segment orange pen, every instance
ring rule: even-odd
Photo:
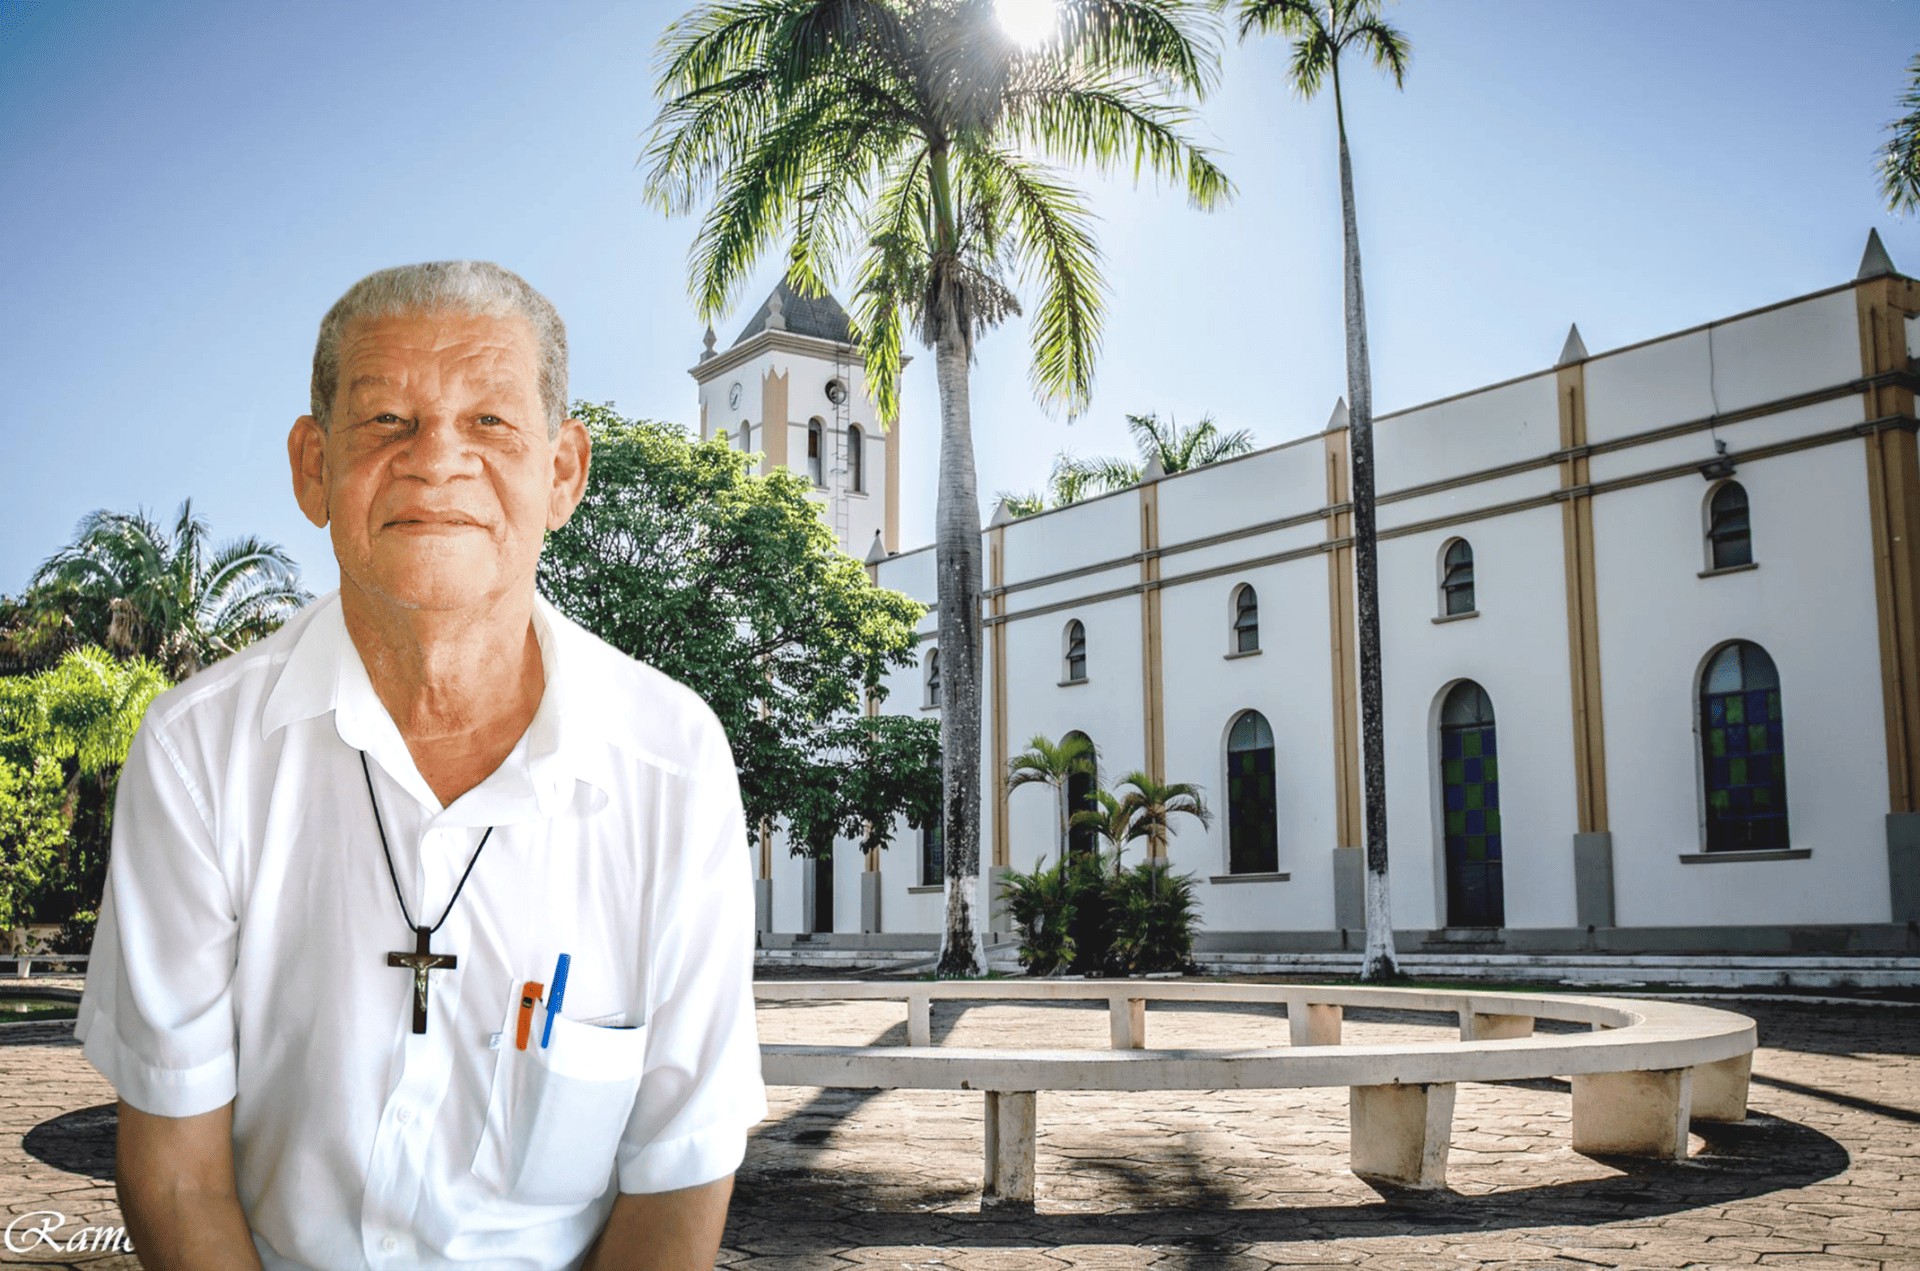
[[[544,986],[541,982],[527,981],[523,986],[516,1031],[516,1048],[522,1050],[527,1049],[535,1005],[542,998]]]

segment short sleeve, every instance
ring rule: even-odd
[[[668,1191],[714,1181],[736,1170],[744,1156],[748,1130],[767,1115],[752,985],[755,930],[751,863],[736,772],[724,733],[709,713],[710,739],[687,793],[688,803],[678,821],[687,831],[682,845],[664,845],[671,861],[655,875],[653,964],[656,968],[645,1069],[617,1157],[619,1190],[633,1194]]]
[[[183,1117],[211,1111],[233,1100],[236,1090],[235,1030],[231,994],[238,923],[219,860],[203,793],[189,781],[175,751],[154,726],[151,714],[139,730],[118,780],[105,889],[75,1028],[85,1056],[131,1106],[155,1115]]]

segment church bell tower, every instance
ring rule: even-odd
[[[861,356],[852,339],[848,315],[833,296],[803,297],[781,280],[726,351],[718,351],[713,330],[707,330],[704,351],[690,373],[698,384],[701,439],[723,436],[731,447],[761,454],[760,473],[782,466],[805,478],[841,549],[860,560],[869,557],[878,535],[883,551],[898,551],[898,427],[883,435],[867,391]]]

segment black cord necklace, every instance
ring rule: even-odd
[[[378,808],[366,754],[361,750],[360,757],[376,824],[395,894],[405,920],[416,936],[416,947],[410,952],[388,952],[386,965],[410,969],[414,975],[413,1034],[424,1034],[427,1030],[428,973],[434,970],[457,968],[457,956],[452,954],[434,954],[429,949],[430,937],[444,924],[495,827],[489,827],[479,843],[439,919],[430,927],[423,927],[413,921],[398,882],[397,874]]]

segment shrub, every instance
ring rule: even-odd
[[[1072,931],[1076,909],[1075,872],[1063,868],[1064,863],[1048,868],[1042,855],[1031,874],[1009,869],[1004,884],[1006,902],[1020,942],[1019,960],[1030,975],[1051,975],[1063,973],[1075,956],[1075,942]]]

